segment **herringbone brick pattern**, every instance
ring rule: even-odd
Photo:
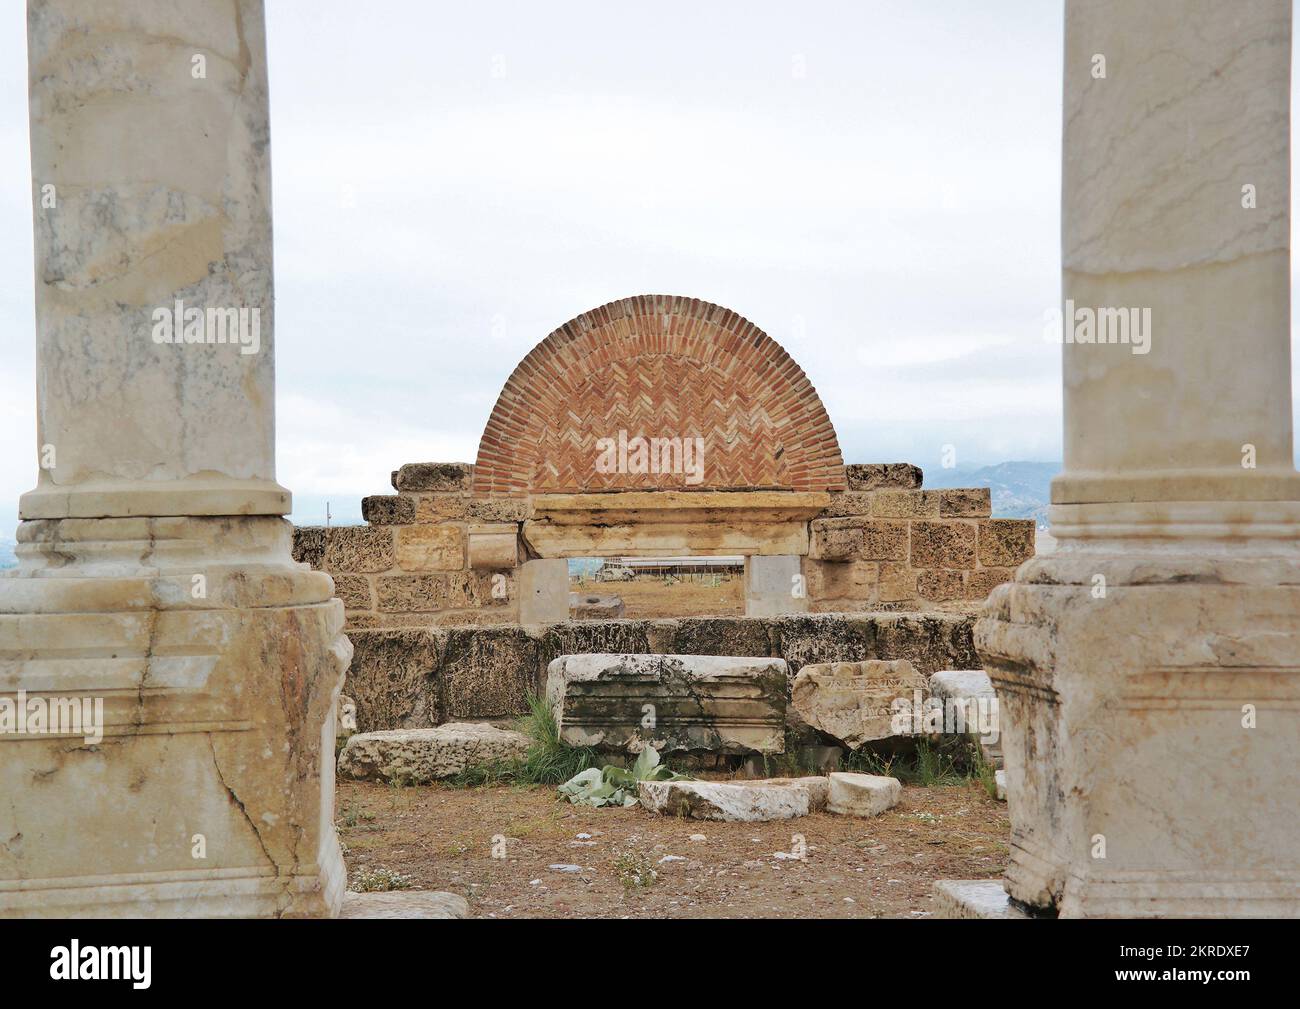
[[[717,305],[678,297],[645,296],[614,302],[580,316],[556,330],[529,353],[508,380],[484,431],[474,473],[474,494],[491,495],[662,488],[844,490],[844,470],[836,436],[822,403],[805,374],[778,344],[747,320]],[[703,439],[702,466],[698,473],[676,472],[602,472],[600,439],[618,440],[622,431],[627,439]]]

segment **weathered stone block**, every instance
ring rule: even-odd
[[[345,683],[347,692],[356,702],[357,727],[362,731],[432,725],[440,720],[434,681],[438,666],[438,643],[431,631],[420,628],[397,630],[349,630],[349,637],[355,649]]]
[[[399,568],[408,571],[458,571],[465,568],[465,537],[463,528],[453,524],[438,525],[418,525],[401,527],[396,530],[396,558]]]
[[[506,601],[493,597],[491,574],[476,572],[454,572],[445,574],[403,575],[384,575],[375,580],[378,610],[388,613],[428,613],[440,610],[474,608],[487,605],[501,604]]]
[[[319,570],[323,568],[326,545],[326,529],[322,527],[295,527],[293,533],[292,556],[295,561],[308,564],[314,569]]]
[[[876,598],[880,603],[895,603],[915,600],[917,593],[917,579],[916,572],[906,564],[890,563],[881,563]]]
[[[851,464],[845,466],[846,483],[850,491],[869,491],[887,487],[898,488],[918,488],[922,486],[923,474],[920,468],[908,463],[878,463],[876,464]]]
[[[936,670],[955,668],[978,668],[981,663],[975,651],[972,636],[973,616],[939,613],[898,613],[887,615],[880,615],[873,620],[874,649],[870,656],[882,659],[908,659],[924,676]]]
[[[363,498],[361,503],[363,519],[371,525],[397,525],[408,524],[416,520],[416,502],[414,498],[403,495],[374,495]]]
[[[787,666],[781,659],[692,656],[607,654],[561,655],[548,666],[546,696],[566,743],[615,750],[637,750],[647,741],[661,751],[705,751],[725,753],[780,753],[784,748]]]
[[[827,518],[851,516],[867,516],[871,514],[873,493],[866,491],[854,491],[832,493],[829,506],[817,517]]]
[[[468,521],[471,500],[467,493],[436,493],[434,494],[421,494],[416,497],[416,522],[423,524],[427,523],[434,524],[446,521]]]
[[[868,817],[876,816],[894,806],[900,801],[902,793],[901,782],[892,777],[846,772],[833,772],[829,777],[827,811],[835,814]]]
[[[976,552],[976,531],[974,522],[952,521],[920,521],[912,523],[910,561],[913,568],[935,568],[966,569],[975,568]]]
[[[467,513],[470,520],[482,522],[519,522],[527,520],[531,515],[531,505],[529,499],[509,498],[470,498]]]
[[[416,890],[397,890],[359,893],[347,891],[339,917],[343,919],[405,919],[428,920],[465,919],[470,917],[469,906],[465,898],[449,892]]]
[[[878,518],[935,518],[939,517],[940,498],[938,492],[922,490],[879,490],[872,495],[871,516]]]
[[[944,919],[1005,919],[1032,920],[1030,915],[1011,903],[1001,878],[985,880],[940,880],[935,882],[932,889],[933,897],[934,917]]]
[[[867,600],[873,597],[879,578],[880,562],[858,561],[835,562],[815,560],[809,557],[804,563],[809,598],[814,601],[825,600]]]
[[[795,677],[791,693],[792,723],[796,720],[855,750],[869,741],[891,738],[896,735],[892,725],[894,701],[899,698],[912,699],[914,690],[927,690],[927,680],[906,660],[888,661],[869,660],[858,662],[837,662],[807,665]]]
[[[351,573],[375,573],[387,571],[394,567],[393,530],[384,527],[342,526],[327,530],[323,567],[330,572]]]
[[[406,784],[420,784],[451,777],[473,767],[484,767],[524,757],[530,744],[530,737],[515,731],[501,729],[486,723],[466,723],[452,722],[433,728],[402,729],[353,734],[348,741],[338,759],[338,771],[341,776],[357,780],[394,781]]]
[[[800,817],[824,807],[827,801],[828,783],[825,777],[807,777],[731,782],[688,781],[658,782],[639,782],[638,797],[643,807],[652,812],[692,819],[737,822],[758,822]]]
[[[598,620],[622,618],[625,612],[625,604],[621,597],[614,595],[606,595],[571,592],[569,596],[570,618],[576,620]]]
[[[522,627],[506,626],[497,628],[445,628],[433,632],[440,643],[438,677],[439,705],[446,718],[501,718],[527,711],[526,696],[540,693],[540,640]]]
[[[398,491],[421,492],[467,492],[471,490],[474,465],[463,463],[412,463],[402,465],[393,475],[393,487]]]
[[[519,563],[519,548],[517,531],[513,528],[506,532],[483,532],[471,529],[468,539],[468,554],[469,566],[474,569],[502,570],[515,568]]]
[[[966,572],[966,583],[963,597],[970,599],[984,599],[1000,584],[1013,580],[1015,573],[1014,568],[982,568]]]
[[[966,589],[962,571],[951,569],[930,569],[919,572],[917,582],[918,594],[925,599],[935,601],[947,601],[965,598]]]
[[[335,595],[343,601],[346,610],[373,611],[374,606],[369,579],[363,575],[341,574],[333,576],[335,588]]]
[[[958,488],[939,490],[939,513],[941,517],[988,517],[991,513],[991,488]]]
[[[982,566],[989,567],[1016,567],[1034,555],[1036,523],[1033,519],[987,519],[979,523],[979,559]]]
[[[906,560],[908,555],[908,523],[904,521],[877,520],[858,517],[813,520],[811,524],[811,557],[818,560],[835,561],[864,560]]]

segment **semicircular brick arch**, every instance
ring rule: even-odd
[[[615,301],[576,317],[550,334],[525,357],[507,381],[484,430],[473,475],[474,493],[494,496],[620,490],[683,489],[774,489],[800,491],[843,490],[846,482],[836,433],[812,383],[784,349],[748,320],[720,306],[682,297],[641,296]],[[702,473],[603,472],[597,461],[622,432],[626,439],[703,439]]]

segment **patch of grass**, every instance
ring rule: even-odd
[[[619,880],[626,891],[649,888],[657,880],[657,873],[652,858],[646,851],[629,845],[615,851],[611,863]]]
[[[986,788],[985,780],[993,782],[993,770],[984,759],[977,741],[967,736],[943,735],[936,744],[925,738],[918,739],[913,750],[890,753],[879,753],[865,748],[848,754],[843,763],[845,770],[895,777],[905,784],[926,787],[969,784],[977,781]]]
[[[529,713],[518,722],[518,729],[533,740],[524,758],[516,766],[515,777],[528,784],[545,785],[560,785],[580,772],[597,765],[597,753],[592,747],[572,747],[561,739],[559,727],[549,706],[545,700],[530,694],[527,698]]]
[[[349,888],[355,892],[386,892],[407,889],[413,885],[413,879],[401,873],[381,867],[373,868],[366,867],[360,869],[355,873]]]
[[[455,788],[471,788],[509,784],[525,786],[562,784],[580,772],[597,765],[597,752],[591,747],[572,747],[561,739],[559,729],[549,705],[542,699],[530,694],[527,698],[529,713],[517,721],[515,729],[529,736],[532,741],[523,758],[467,767],[456,775],[443,780],[443,784]]]

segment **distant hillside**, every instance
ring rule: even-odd
[[[1059,462],[1010,461],[980,468],[947,470],[939,468],[925,469],[923,486],[927,488],[974,487],[988,486],[991,490],[992,509],[994,517],[1023,518],[1035,518],[1040,526],[1046,525],[1050,494],[1050,480],[1062,470]]]
[[[16,566],[17,564],[15,553],[16,542],[12,539],[0,533],[0,570]]]

